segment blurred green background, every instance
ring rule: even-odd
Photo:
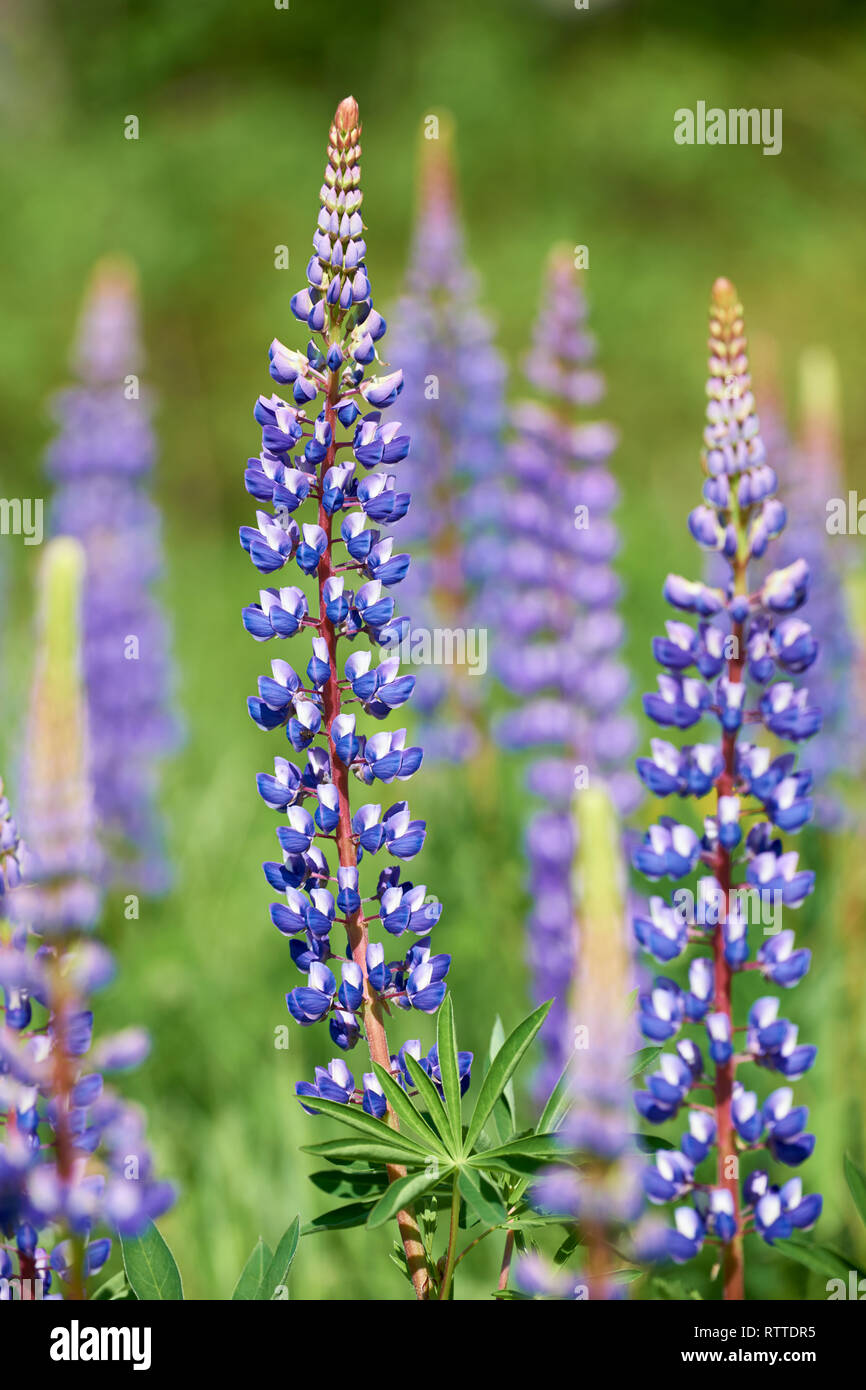
[[[125,250],[140,266],[150,383],[159,395],[159,495],[165,516],[168,569],[164,589],[175,630],[188,741],[165,778],[177,887],[130,924],[110,902],[105,927],[120,956],[121,978],[102,1001],[102,1026],[141,1020],[154,1033],[154,1055],[128,1088],[147,1105],[162,1172],[180,1181],[182,1198],[162,1225],[184,1271],[188,1297],[226,1297],[259,1232],[273,1243],[298,1209],[306,1219],[327,1205],[304,1180],[310,1165],[298,1146],[328,1133],[293,1102],[293,1084],[331,1051],[322,1030],[292,1030],[290,1052],[275,1051],[272,1030],[285,1021],[283,993],[296,982],[286,943],[270,926],[260,862],[272,852],[273,823],[252,782],[274,753],[243,711],[263,658],[241,629],[239,610],[258,586],[237,544],[237,526],[249,518],[241,469],[258,444],[252,402],[271,387],[265,351],[273,335],[301,344],[287,300],[302,283],[317,207],[328,123],[338,100],[351,91],[361,104],[370,272],[377,304],[387,312],[399,289],[410,238],[418,135],[424,115],[446,107],[454,113],[469,248],[515,375],[533,315],[544,257],[556,239],[589,246],[591,310],[610,390],[604,413],[621,428],[622,560],[636,694],[654,682],[648,641],[663,619],[660,585],[666,570],[697,571],[684,517],[698,494],[708,288],[719,273],[736,281],[752,333],[775,337],[789,401],[800,348],[827,343],[841,361],[849,486],[864,488],[866,345],[857,306],[865,276],[866,17],[858,3],[694,6],[536,0],[362,4],[215,0],[187,6],[172,0],[5,0],[0,45],[0,278],[4,331],[0,340],[1,496],[41,495],[40,458],[49,436],[46,399],[68,379],[67,357],[85,280],[98,255]],[[474,803],[461,771],[419,777],[411,804],[430,820],[422,877],[446,904],[438,945],[455,954],[451,978],[462,1045],[483,1051],[496,1009],[511,1027],[524,1012],[521,769],[504,762],[486,804]],[[815,1073],[800,1084],[820,1140],[805,1177],[827,1194],[821,1238],[856,1253],[859,1234],[840,1171],[845,1147],[864,1160],[863,951],[858,894],[843,860],[857,845],[810,835],[799,848],[824,873],[801,921],[816,961],[790,1012],[822,1050]],[[383,1232],[305,1238],[293,1274],[294,1297],[364,1299],[406,1296]],[[29,676],[32,587],[38,551],[3,541],[1,762],[12,784]],[[713,105],[783,108],[784,149],[775,159],[755,148],[675,146],[672,112],[702,99]],[[750,1256],[749,1291],[753,1297],[823,1297],[823,1281],[759,1248]],[[497,1252],[483,1247],[464,1275],[462,1296],[485,1297]],[[289,245],[291,270],[274,269],[275,245]],[[124,139],[126,116],[139,117],[140,139]],[[425,1028],[397,1026],[394,1042]]]

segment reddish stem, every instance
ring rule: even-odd
[[[327,544],[318,566],[320,633],[326,643],[330,672],[323,690],[324,726],[329,730],[342,707],[337,662],[337,634],[325,611],[324,583],[335,573],[332,554],[332,517],[327,513],[321,500],[322,480],[335,459],[337,421],[335,406],[339,396],[339,374],[331,372],[325,408],[326,418],[331,427],[332,443],[319,470],[320,495],[318,521],[327,538]],[[367,973],[366,954],[369,936],[362,908],[346,917],[347,934],[353,958],[361,970],[364,982],[363,1014],[365,1034],[371,1060],[390,1072],[390,1054],[380,1001],[370,986]],[[335,835],[340,867],[356,866],[357,854],[352,828],[348,769],[337,756],[334,740],[329,731],[328,738],[332,781],[338,793],[339,819]],[[396,1218],[416,1298],[423,1301],[430,1296],[430,1283],[426,1255],[416,1220],[411,1210],[401,1210]],[[393,1182],[406,1176],[406,1169],[399,1165],[387,1165],[388,1181]],[[397,1118],[389,1104],[387,1113],[389,1125],[399,1130]]]
[[[735,1142],[735,1131],[731,1114],[731,1102],[737,1059],[733,1056],[725,1063],[716,1065],[715,1090],[715,1111],[718,1155],[717,1184],[731,1193],[737,1234],[725,1247],[723,1263],[723,1295],[726,1300],[744,1300],[744,1269],[742,1236],[740,1231],[739,1184],[739,1163]],[[720,922],[715,928],[713,940],[715,988],[714,1009],[727,1017],[731,1034],[733,1034],[732,1005],[732,971],[724,955],[724,926],[728,919],[732,881],[731,852],[719,847],[717,877],[725,900]],[[736,731],[724,733],[722,743],[724,769],[717,782],[718,797],[734,794],[736,761]],[[727,675],[730,682],[736,684],[742,680],[743,662],[743,626],[738,623],[733,628],[734,654],[728,661]]]

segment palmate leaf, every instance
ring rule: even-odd
[[[461,1098],[459,1074],[459,1064],[451,995],[447,994],[440,1008],[437,1023],[437,1047],[442,1085],[448,1117],[450,1121],[452,1140],[451,1151],[458,1154],[462,1148]]]
[[[508,1218],[505,1206],[498,1191],[489,1181],[467,1167],[463,1167],[460,1172],[458,1183],[459,1191],[467,1206],[486,1227],[491,1228],[505,1224]]]
[[[534,1134],[530,1133],[502,1145],[472,1154],[466,1162],[474,1168],[499,1172],[515,1173],[519,1176],[530,1174],[543,1164],[563,1157],[560,1137],[555,1134]]]
[[[847,1153],[844,1158],[844,1171],[846,1180],[860,1218],[866,1225],[866,1174]]]
[[[376,1199],[372,1197],[370,1201],[350,1202],[330,1210],[315,1217],[302,1228],[301,1234],[305,1236],[331,1230],[348,1229],[365,1224]]]
[[[380,1064],[374,1062],[374,1071],[381,1085],[386,1098],[394,1111],[403,1131],[409,1130],[414,1138],[426,1148],[428,1152],[437,1152],[443,1158],[448,1157],[451,1136],[449,1126],[443,1136],[439,1136],[431,1123],[422,1115],[406,1092]]]
[[[358,1106],[345,1104],[316,1097],[305,1097],[304,1102],[308,1107],[338,1120],[345,1125],[382,1144],[394,1142],[404,1149],[414,1150],[422,1161],[429,1150],[416,1139],[396,1131],[387,1123],[369,1115]]]
[[[130,1286],[138,1299],[150,1301],[163,1300],[176,1301],[183,1300],[182,1280],[173,1256],[167,1244],[153,1223],[149,1222],[140,1236],[120,1236],[124,1269]]]
[[[550,1094],[536,1128],[536,1133],[542,1133],[557,1130],[572,1104],[572,1064],[570,1060],[564,1069]]]
[[[513,1083],[510,1079],[504,1089],[501,1096],[502,1105],[510,1123],[510,1129],[507,1134],[502,1136],[503,1141],[513,1132],[516,1126],[516,1109]],[[491,1065],[505,1042],[505,1033],[501,1018],[497,1015],[492,1029],[488,1056],[489,1065]]]
[[[516,1112],[513,1081],[509,1082],[495,1104],[491,1116],[495,1139],[491,1138],[489,1142],[507,1142],[513,1135],[516,1129]],[[483,1075],[487,1074],[494,1059],[505,1041],[505,1033],[501,1018],[497,1015],[494,1023],[488,1048],[488,1055]],[[487,1131],[483,1131],[478,1144],[483,1144]]]
[[[465,1141],[464,1152],[471,1152],[499,1097],[504,1091],[520,1061],[541,1027],[551,1006],[549,1001],[524,1019],[508,1037],[495,1057],[481,1087],[469,1125]]]
[[[386,1171],[367,1168],[349,1168],[343,1169],[333,1168],[320,1170],[310,1175],[310,1181],[318,1188],[331,1196],[359,1200],[376,1200],[388,1184]]]
[[[447,1151],[456,1154],[460,1154],[460,1148],[454,1149],[453,1132],[448,1114],[436,1087],[419,1062],[407,1051],[404,1058],[410,1078],[418,1093],[418,1097],[426,1106],[431,1119],[442,1139]]]
[[[362,1136],[340,1140],[325,1141],[314,1145],[302,1146],[302,1151],[338,1165],[356,1162],[367,1162],[375,1165],[392,1164],[417,1167],[423,1165],[427,1157],[422,1150],[401,1141],[401,1136],[391,1129],[387,1132],[395,1136],[393,1141],[382,1141]]]
[[[434,1162],[430,1169],[420,1173],[411,1174],[392,1183],[368,1216],[366,1225],[371,1229],[383,1225],[403,1209],[422,1196],[434,1190],[444,1178],[453,1171],[453,1165],[440,1165]]]
[[[232,1294],[232,1301],[255,1301],[265,1273],[272,1258],[272,1250],[260,1236],[258,1241],[245,1264]]]

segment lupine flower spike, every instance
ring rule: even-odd
[[[396,310],[393,350],[407,378],[400,409],[413,444],[403,480],[414,500],[403,529],[403,541],[413,544],[413,561],[402,597],[412,611],[413,629],[403,647],[421,659],[414,701],[424,716],[423,738],[426,755],[461,761],[477,753],[485,732],[481,706],[483,678],[487,663],[486,630],[478,627],[477,582],[472,555],[487,524],[491,480],[499,465],[504,412],[504,365],[494,345],[490,323],[478,306],[476,279],[467,262],[458,212],[451,121],[439,116],[436,139],[423,139],[419,208],[406,291]]]
[[[394,526],[407,513],[410,497],[398,489],[392,468],[405,457],[410,444],[399,423],[382,418],[403,389],[400,370],[368,376],[387,325],[372,305],[361,209],[358,103],[351,97],[340,103],[331,128],[318,224],[305,287],[290,302],[295,316],[311,333],[305,352],[271,343],[270,375],[291,397],[259,397],[254,414],[262,429],[262,453],[247,466],[246,487],[260,505],[255,525],[241,528],[241,542],[257,569],[267,577],[294,565],[299,582],[266,587],[242,615],[245,628],[258,642],[307,635],[309,657],[300,674],[282,658],[275,658],[248,705],[253,719],[263,731],[281,729],[298,761],[277,756],[273,773],[258,777],[259,794],[282,818],[276,834],[283,858],[263,865],[266,879],[282,898],[270,908],[274,925],[291,939],[291,958],[307,981],[287,994],[288,1011],[304,1027],[327,1019],[332,1042],[342,1054],[354,1049],[362,1035],[371,1060],[406,1082],[402,1059],[390,1055],[384,1017],[394,1007],[432,1015],[444,999],[450,956],[434,952],[430,936],[442,909],[424,885],[401,879],[400,865],[417,856],[427,831],[401,798],[385,809],[368,800],[352,811],[350,781],[371,789],[406,782],[419,767],[423,750],[407,744],[405,729],[367,732],[402,707],[412,694],[415,678],[399,674],[399,660],[390,653],[409,621],[396,618],[393,591],[406,574],[410,561],[379,528]],[[341,1055],[296,1088],[303,1101],[340,1101],[398,1126],[373,1069],[357,1078]],[[397,1219],[416,1296],[427,1297],[429,1281],[416,1221],[404,1210]],[[397,862],[362,887],[360,865],[383,850]],[[438,1084],[435,1049],[422,1065]],[[312,600],[302,582],[307,575],[316,583]],[[315,520],[296,520],[305,503]],[[468,1056],[464,1060],[463,1086],[469,1081]],[[402,1170],[389,1167],[392,1182]]]
[[[60,539],[48,543],[43,557],[40,638],[27,744],[25,812],[29,850],[23,848],[5,800],[0,800],[0,985],[4,1002],[0,1044],[0,1278],[19,1279],[22,1298],[85,1299],[89,1280],[105,1264],[112,1244],[104,1228],[134,1236],[173,1202],[172,1188],[154,1179],[141,1114],[105,1088],[102,1073],[134,1067],[147,1051],[147,1037],[140,1029],[127,1029],[94,1045],[90,995],[110,981],[114,967],[109,953],[91,937],[100,901],[93,882],[97,859],[87,767],[86,719],[79,667],[82,550],[76,541]]]
[[[73,366],[80,383],[60,395],[55,406],[60,432],[47,454],[47,469],[57,484],[52,511],[52,532],[79,538],[88,557],[84,605],[84,668],[91,730],[94,795],[107,882],[132,891],[158,892],[167,887],[168,871],[157,801],[159,761],[176,742],[177,730],[170,706],[170,659],[166,622],[152,590],[162,568],[159,516],[146,490],[155,455],[148,398],[140,391],[141,352],[134,273],[125,263],[111,260],[97,266],[85,305]]]
[[[630,678],[617,653],[623,640],[619,582],[612,566],[620,542],[612,515],[618,488],[606,464],[617,438],[609,424],[579,420],[579,409],[594,405],[604,392],[603,377],[591,367],[596,347],[587,327],[585,298],[569,251],[560,248],[553,254],[526,375],[543,400],[523,404],[515,413],[517,436],[508,453],[513,487],[496,498],[502,535],[486,548],[492,620],[497,634],[495,668],[509,690],[523,701],[522,707],[501,720],[495,732],[505,747],[533,752],[527,784],[547,805],[533,816],[527,834],[531,907],[528,951],[536,1000],[555,1000],[542,1035],[548,1056],[539,1078],[539,1093],[548,1094],[570,1056],[569,995],[576,968],[576,918],[570,883],[575,847],[571,804],[573,793],[601,775],[622,814],[634,809],[640,788],[627,764],[637,739],[633,722],[623,711]]]
[[[561,1134],[569,1159],[579,1153],[579,1167],[560,1165],[544,1175],[535,1186],[535,1201],[544,1211],[571,1217],[579,1233],[581,1265],[574,1274],[550,1269],[531,1256],[520,1264],[520,1282],[530,1291],[568,1297],[609,1300],[624,1298],[628,1287],[613,1276],[622,1261],[616,1252],[626,1243],[625,1230],[637,1220],[643,1205],[640,1164],[634,1142],[628,1078],[633,1070],[636,1032],[629,1010],[632,964],[627,944],[623,859],[618,820],[609,794],[599,782],[577,793],[574,804],[577,850],[574,865],[574,899],[579,906],[580,948],[570,1003],[570,1018],[573,1054],[567,1074],[570,1109]]]
[[[817,643],[799,613],[809,591],[809,569],[801,557],[766,574],[756,588],[750,584],[750,567],[785,526],[785,509],[775,496],[777,477],[766,460],[751,388],[742,312],[734,287],[724,278],[714,284],[710,314],[710,350],[703,500],[688,518],[696,542],[727,560],[727,579],[718,587],[670,574],[664,594],[679,616],[653,644],[659,665],[658,692],[644,696],[645,712],[664,729],[689,730],[709,719],[719,728],[715,739],[679,746],[653,739],[651,756],[638,759],[638,769],[649,790],[660,797],[716,797],[700,832],[668,815],[652,826],[633,854],[635,867],[652,880],[683,878],[703,868],[696,899],[680,889],[671,903],[656,895],[633,923],[639,943],[665,966],[696,945],[685,988],[664,975],[639,997],[640,1028],[650,1041],[666,1043],[692,1027],[704,1031],[706,1054],[692,1037],[680,1036],[635,1098],[640,1115],[653,1125],[688,1114],[688,1127],[677,1149],[660,1151],[645,1175],[646,1196],[655,1203],[677,1202],[674,1225],[653,1252],[688,1262],[708,1242],[720,1245],[724,1297],[744,1297],[743,1237],[752,1231],[771,1244],[815,1223],[822,1198],[804,1195],[799,1176],[775,1183],[763,1165],[741,1175],[742,1159],[748,1152],[795,1169],[811,1154],[815,1141],[790,1084],[813,1065],[817,1049],[799,1042],[797,1027],[781,1014],[779,996],[765,993],[753,1002],[744,1025],[735,1022],[734,985],[740,971],[755,970],[771,986],[790,988],[809,970],[810,951],[796,947],[793,929],[780,930],[780,912],[799,907],[814,888],[814,873],[799,868],[797,851],[784,848],[782,835],[796,833],[812,814],[810,773],[797,768],[795,754],[780,754],[753,738],[761,727],[774,739],[802,743],[819,729],[822,714],[796,679],[816,660]],[[783,1081],[761,1101],[738,1073],[748,1063],[770,1072]],[[708,1090],[710,1104],[694,1098]]]

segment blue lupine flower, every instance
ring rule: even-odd
[[[167,624],[152,588],[163,567],[159,515],[146,490],[155,457],[149,397],[138,389],[141,360],[134,272],[124,264],[108,262],[98,265],[84,311],[74,365],[80,384],[60,395],[54,406],[60,432],[48,451],[46,467],[57,485],[52,504],[52,532],[79,538],[88,556],[84,605],[84,673],[87,691],[95,806],[103,849],[103,873],[108,881],[126,890],[165,891],[170,876],[157,797],[159,763],[178,741],[178,726],[172,707],[172,675]]]
[[[690,964],[688,993],[664,976],[639,995],[639,1023],[646,1038],[666,1042],[692,1023],[703,1023],[715,1077],[705,1078],[700,1050],[681,1037],[674,1053],[665,1052],[634,1103],[649,1124],[661,1123],[690,1108],[689,1129],[680,1150],[659,1152],[645,1180],[646,1194],[659,1203],[691,1196],[694,1205],[675,1209],[675,1226],[655,1250],[681,1263],[695,1257],[708,1234],[722,1243],[725,1298],[743,1298],[743,1216],[732,1160],[738,1149],[764,1149],[782,1164],[799,1165],[813,1152],[814,1136],[804,1132],[806,1114],[787,1085],[772,1092],[763,1103],[737,1079],[737,1068],[747,1061],[794,1081],[814,1064],[816,1048],[799,1044],[796,1026],[780,1016],[777,996],[758,998],[749,1012],[742,1054],[735,1053],[731,995],[734,976],[750,962],[750,908],[759,903],[757,922],[772,933],[760,944],[754,964],[766,980],[790,988],[809,970],[810,952],[796,948],[793,930],[778,931],[776,908],[797,908],[814,888],[814,873],[799,869],[797,852],[785,850],[776,830],[794,834],[812,817],[811,773],[797,768],[793,753],[774,757],[768,748],[738,738],[744,727],[762,725],[774,737],[801,743],[819,729],[822,712],[793,678],[811,668],[819,646],[799,612],[809,590],[809,568],[799,555],[749,584],[749,569],[784,528],[785,510],[775,498],[776,474],[767,464],[750,386],[741,308],[731,285],[722,279],[714,286],[710,320],[710,372],[704,457],[704,501],[689,518],[693,538],[716,555],[712,578],[726,569],[717,586],[668,575],[664,594],[673,606],[700,619],[695,630],[677,620],[653,646],[662,667],[658,693],[644,697],[645,712],[661,726],[685,729],[710,718],[719,724],[718,743],[678,747],[653,739],[652,757],[637,760],[641,778],[654,795],[702,798],[715,789],[716,813],[705,816],[702,834],[665,816],[633,851],[634,865],[650,879],[686,877],[700,864],[711,872],[699,881],[696,921],[659,897],[633,920],[636,939],[656,958],[667,963],[710,934],[714,959],[698,955]],[[741,1203],[754,1211],[755,1230],[771,1243],[818,1219],[820,1197],[803,1199],[800,1185],[771,1188],[765,1173],[746,1175]],[[713,1146],[717,1152],[717,1185],[709,1188],[694,1176]],[[715,1101],[712,1114],[689,1098],[695,1085],[712,1085]],[[745,817],[756,803],[761,819],[745,834]],[[771,928],[764,911],[772,903]]]
[[[291,403],[276,395],[259,398],[254,414],[262,429],[262,452],[245,470],[246,489],[260,505],[256,528],[241,528],[240,541],[255,567],[275,580],[243,613],[243,626],[259,642],[300,636],[296,667],[277,659],[249,702],[250,717],[265,732],[284,728],[288,745],[303,760],[276,756],[273,771],[256,779],[261,797],[281,817],[277,833],[283,859],[264,864],[265,879],[285,900],[271,904],[271,919],[290,940],[291,958],[307,980],[285,995],[290,1014],[303,1027],[327,1020],[333,1045],[349,1053],[364,1036],[372,1060],[408,1084],[399,1057],[389,1057],[383,1019],[391,1004],[432,1014],[442,1002],[450,956],[431,953],[429,935],[442,911],[421,886],[401,881],[396,867],[380,871],[374,889],[362,890],[359,865],[383,852],[400,862],[414,859],[423,846],[427,826],[412,817],[408,802],[350,804],[350,773],[365,787],[409,780],[421,765],[422,749],[406,744],[406,729],[368,731],[368,723],[387,720],[413,695],[414,677],[401,675],[396,653],[404,628],[391,593],[406,577],[411,562],[379,528],[400,522],[410,507],[409,493],[396,491],[393,469],[408,453],[409,437],[383,415],[403,391],[401,371],[373,376],[386,324],[371,303],[361,212],[358,104],[350,97],[339,105],[331,130],[314,253],[307,267],[308,286],[292,298],[291,310],[312,335],[305,355],[274,339],[269,352],[271,377],[282,386],[291,385]],[[339,1057],[296,1088],[298,1095],[355,1104],[379,1118],[388,1110],[374,1072],[364,1073],[362,1090]],[[378,921],[389,944],[407,931],[420,936],[396,959],[387,958],[385,945],[369,938]]]
[[[570,807],[576,784],[604,778],[621,813],[634,809],[639,789],[626,765],[635,744],[635,727],[622,708],[628,693],[628,674],[618,655],[625,634],[619,613],[620,587],[613,565],[619,542],[613,515],[618,489],[606,463],[616,444],[616,433],[607,423],[579,421],[579,413],[594,406],[604,394],[603,378],[593,366],[596,345],[587,325],[586,304],[570,252],[558,248],[551,257],[526,372],[530,385],[544,400],[523,404],[514,412],[515,437],[507,453],[511,486],[487,489],[486,506],[495,519],[496,534],[475,547],[475,566],[486,574],[485,600],[497,641],[493,667],[520,706],[499,721],[495,734],[508,749],[532,753],[527,785],[547,806],[532,817],[526,833],[531,901],[528,950],[536,999],[554,1001],[541,1035],[547,1056],[538,1078],[539,1093],[548,1093],[571,1054],[569,984],[577,968],[575,946],[578,930],[570,881],[575,838]]]
[[[422,634],[415,651],[426,661],[437,662],[436,649],[427,647],[428,634],[464,635],[478,626],[477,598],[480,575],[474,566],[474,553],[489,527],[489,497],[499,463],[504,417],[504,365],[493,343],[491,327],[478,305],[476,279],[467,264],[457,205],[450,130],[441,119],[438,140],[424,141],[417,223],[404,295],[397,306],[394,325],[395,357],[402,362],[408,380],[401,401],[406,430],[413,440],[406,478],[414,500],[404,533],[414,549],[404,596],[413,614],[404,649],[413,650],[412,631]],[[441,652],[442,664],[420,666],[416,704],[425,721],[421,735],[429,756],[460,761],[475,753],[483,736],[480,702],[483,672],[464,642]],[[408,451],[408,437],[402,436],[400,457]]]
[[[84,555],[78,542],[63,537],[47,544],[41,574],[41,628],[24,767],[24,803],[30,850],[24,850],[0,787],[0,918],[11,918],[11,934],[0,934],[0,989],[4,1027],[0,1029],[0,1232],[15,1247],[18,1278],[41,1279],[48,1298],[84,1298],[86,1281],[105,1264],[112,1242],[95,1231],[106,1225],[122,1234],[138,1234],[173,1203],[173,1188],[154,1179],[140,1111],[125,1104],[104,1085],[103,1072],[129,1070],[146,1056],[148,1041],[140,1029],[128,1029],[93,1045],[93,1017],[88,998],[112,979],[113,965],[108,951],[89,937],[100,909],[100,895],[91,878],[100,865],[94,844],[94,819],[86,753],[86,717],[80,671],[80,608]],[[12,1259],[4,1249],[0,1269],[5,1278],[13,1276]],[[54,1241],[50,1254],[38,1243],[42,1231]]]

